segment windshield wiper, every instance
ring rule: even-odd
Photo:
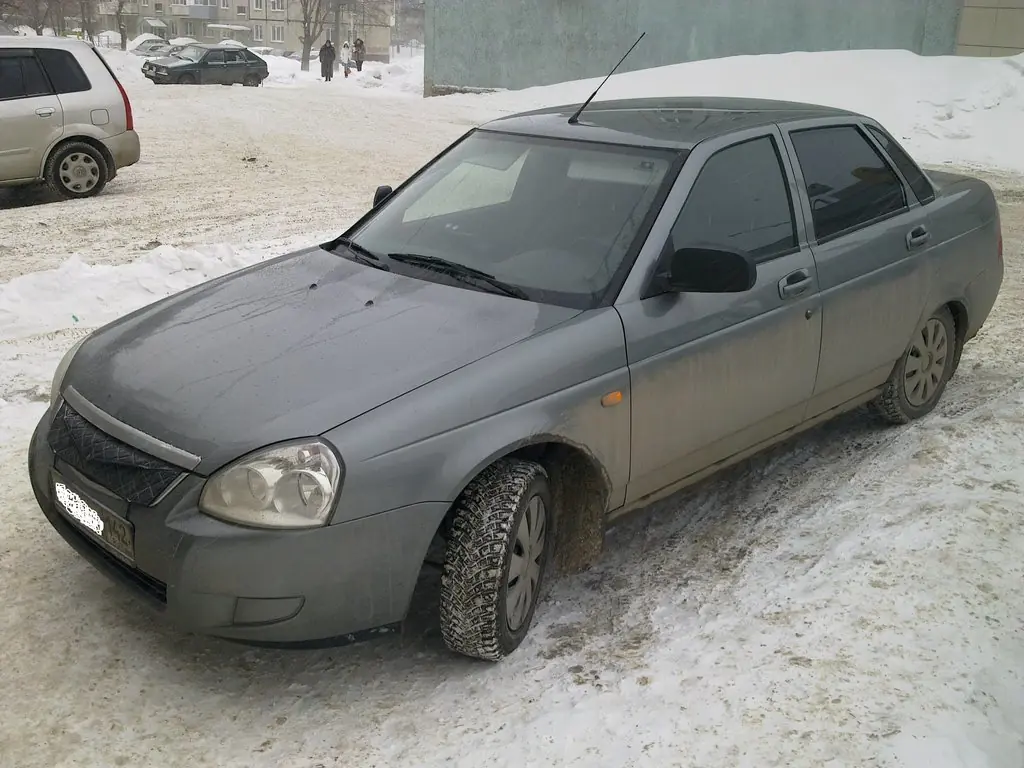
[[[345,247],[352,255],[353,260],[361,264],[386,271],[390,271],[390,267],[381,261],[380,257],[368,249],[361,245],[352,241],[351,239],[342,237],[334,241],[335,246],[339,245]]]
[[[520,289],[484,271],[439,257],[410,253],[389,253],[388,258],[395,261],[438,271],[464,282],[474,281],[478,283],[482,283],[491,288],[491,292],[503,294],[512,297],[527,300],[526,294]]]

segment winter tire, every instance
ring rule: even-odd
[[[183,74],[178,78],[177,83],[184,85],[192,85],[196,83],[196,79],[194,75],[190,74]]]
[[[80,199],[97,195],[105,186],[109,176],[109,171],[104,157],[100,150],[83,142],[70,142],[58,147],[48,158],[44,171],[44,178],[51,189],[57,194],[66,199]]]
[[[547,473],[539,464],[515,459],[502,459],[484,470],[466,489],[456,502],[446,549],[441,585],[440,615],[442,635],[447,646],[457,653],[489,661],[498,661],[515,651],[527,635],[544,583],[554,544],[553,508]]]
[[[904,424],[924,416],[933,410],[941,397],[954,369],[959,353],[955,322],[948,308],[943,307],[926,320],[914,335],[908,348],[888,380],[882,393],[875,401],[875,407],[884,419],[894,424]]]
[[[260,82],[259,79],[256,75],[248,75],[244,77],[243,85],[247,87],[258,87]]]

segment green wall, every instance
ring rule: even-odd
[[[425,91],[428,95],[440,88],[520,88],[604,75],[644,30],[648,35],[619,71],[732,55],[797,51],[896,48],[928,55],[953,53],[963,0],[426,0],[425,39]]]

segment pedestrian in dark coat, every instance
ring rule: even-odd
[[[332,81],[334,69],[334,64],[337,54],[335,49],[331,41],[327,40],[320,50],[319,57],[321,66],[322,76],[326,82]]]
[[[365,42],[360,38],[356,38],[353,48],[353,53],[356,64],[356,69],[361,72],[363,63],[365,59]]]

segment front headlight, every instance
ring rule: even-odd
[[[62,384],[67,371],[76,353],[88,337],[84,337],[73,346],[65,354],[56,368],[51,384],[50,403],[51,409],[59,397]]]
[[[229,522],[260,528],[288,529],[321,527],[326,524],[343,479],[343,467],[333,448],[321,440],[311,439],[260,450],[224,468],[209,478],[202,491],[199,506],[204,513]]]

